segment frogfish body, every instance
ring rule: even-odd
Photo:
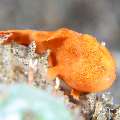
[[[49,61],[48,75],[50,79],[51,79],[57,76],[63,80],[73,89],[79,92],[97,92],[102,91],[110,87],[113,83],[115,79],[116,75],[115,61],[111,54],[106,47],[101,44],[97,42],[96,38],[92,36],[87,34],[83,34],[64,28],[54,31],[50,32],[46,31],[42,31],[22,30],[15,30],[1,31],[0,34],[1,35],[12,33],[12,35],[6,40],[1,43],[1,44],[5,44],[9,43],[13,40],[18,43],[23,45],[27,45],[31,43],[30,42],[34,40],[36,43],[37,49],[36,47],[36,52],[40,54],[44,52],[48,49],[50,49]]]

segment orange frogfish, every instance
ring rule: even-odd
[[[96,38],[90,35],[86,34],[82,34],[66,28],[62,28],[55,31],[44,31],[24,30],[15,30],[1,31],[0,33],[0,37],[1,37],[6,40],[0,42],[2,43],[0,44],[7,44],[12,42],[13,41],[18,42],[16,43],[28,46],[32,41],[35,41],[36,45],[36,53],[40,54],[44,52],[48,49],[50,49],[50,53],[48,63],[49,61],[48,75],[51,79],[56,77],[57,76],[63,80],[64,80],[66,84],[72,88],[72,90],[80,92],[97,92],[102,91],[110,87],[114,81],[116,76],[116,72],[115,63],[114,59],[111,54],[105,46],[98,42],[97,42]]]

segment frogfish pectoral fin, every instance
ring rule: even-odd
[[[58,75],[57,67],[58,68],[57,66],[53,67],[48,68],[48,74],[47,79],[50,80],[54,80]]]
[[[74,89],[72,89],[70,95],[71,93],[71,95],[75,100],[79,100],[80,98],[80,92]]]

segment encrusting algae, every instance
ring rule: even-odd
[[[36,53],[41,54],[48,50],[49,48],[50,52],[48,60],[49,64],[48,73],[48,77],[49,79],[53,79],[57,76],[61,79],[63,79],[72,89],[72,95],[75,96],[82,92],[97,92],[102,91],[110,87],[114,81],[116,76],[116,73],[115,62],[111,54],[105,46],[97,42],[96,38],[92,36],[91,35],[78,33],[74,31],[64,28],[58,29],[60,30],[50,32],[46,31],[21,30],[14,30],[2,31],[1,30],[0,35],[3,40],[1,43],[2,45],[10,43],[13,41],[19,44],[27,46],[33,41],[35,41],[36,47]]]

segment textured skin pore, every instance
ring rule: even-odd
[[[51,78],[55,78],[53,77],[58,76],[66,82],[71,88],[76,90],[80,92],[96,92],[104,90],[110,87],[115,79],[116,76],[115,71],[115,63],[113,58],[107,48],[103,46],[99,43],[97,42],[96,38],[86,34],[81,34],[68,29],[63,28],[56,31],[49,32],[43,31],[22,30],[15,30],[3,31],[3,33],[7,32],[11,32],[14,34],[10,37],[9,37],[7,41],[2,44],[10,43],[12,39],[13,40],[20,44],[27,45],[33,40],[36,42],[37,47],[36,51],[37,53],[41,53],[47,50],[48,49],[52,50],[51,51],[49,58],[49,62],[50,68],[48,69],[48,73],[50,77]]]

